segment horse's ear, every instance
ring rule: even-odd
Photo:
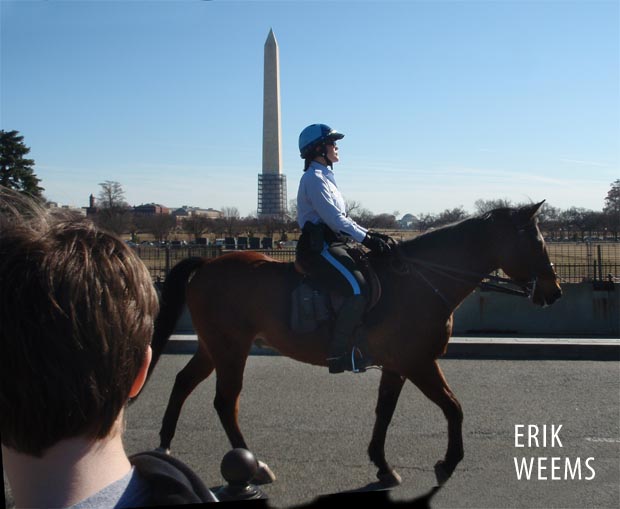
[[[530,218],[533,218],[539,214],[542,208],[542,207],[546,200],[542,200],[541,202],[532,206],[532,210]]]
[[[520,222],[527,223],[531,221],[539,214],[542,207],[546,200],[541,201],[541,202],[527,206],[522,207],[518,212]]]

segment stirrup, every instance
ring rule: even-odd
[[[370,360],[364,357],[361,351],[358,347],[354,346],[351,352],[351,371],[354,373],[361,373],[365,372],[367,367],[371,366]],[[356,364],[356,352],[360,358],[360,362]]]

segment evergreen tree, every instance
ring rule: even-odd
[[[24,158],[30,152],[30,148],[23,143],[23,136],[20,136],[18,131],[10,131],[0,130],[0,185],[36,197],[40,198],[44,189],[38,185],[40,181],[36,176],[33,169],[34,164],[34,160]]]

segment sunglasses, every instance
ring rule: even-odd
[[[337,144],[336,141],[330,140],[329,140],[325,142],[326,145],[335,147],[336,148],[337,148]]]

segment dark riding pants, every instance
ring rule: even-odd
[[[321,252],[314,252],[306,248],[302,234],[298,245],[297,256],[300,262],[318,282],[322,288],[336,292],[345,297],[356,295],[367,297],[368,287],[365,279],[355,262],[347,252],[343,243],[336,242],[329,244],[325,241]]]
[[[329,346],[327,357],[331,373],[341,372],[347,363],[346,359],[352,335],[361,322],[367,299],[368,285],[364,277],[355,262],[346,250],[346,245],[340,242],[328,242],[324,240],[320,243],[315,241],[311,243],[310,235],[304,232],[300,238],[297,247],[297,259],[318,283],[322,288],[336,292],[346,298],[337,313],[332,332],[332,339]]]

